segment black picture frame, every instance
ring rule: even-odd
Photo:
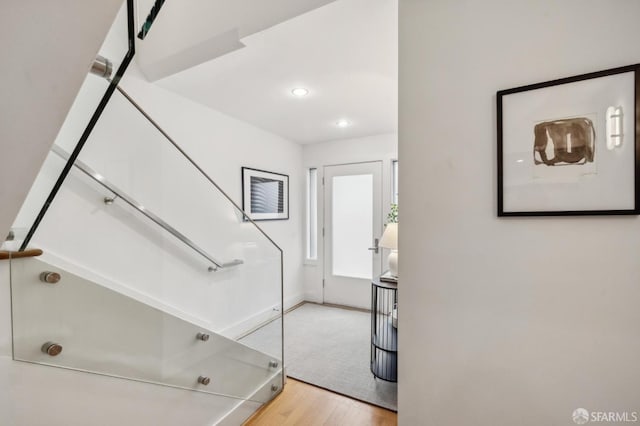
[[[289,220],[289,175],[248,167],[241,167],[242,203],[242,208],[246,216],[254,221]]]
[[[498,91],[496,95],[497,112],[497,217],[527,216],[640,215],[640,64],[626,66]],[[609,101],[617,95],[620,100],[620,114],[616,115],[602,110],[616,106]],[[618,122],[619,136],[610,131],[611,120],[622,116]],[[570,109],[573,101],[574,113],[555,115],[564,108]],[[571,131],[575,136],[577,148],[572,152]],[[546,158],[550,144],[553,148],[553,159]],[[544,116],[545,100],[550,108],[549,116]],[[620,138],[620,148],[612,142],[614,136]],[[607,198],[600,207],[596,196]],[[606,90],[607,85],[615,85],[616,90]],[[587,175],[588,168],[577,168],[587,165],[593,169]],[[582,155],[580,162],[571,162]],[[527,143],[531,150],[526,154]],[[604,157],[605,161],[599,162],[599,157]],[[540,200],[539,207],[534,205]],[[572,158],[563,164],[566,158]],[[560,179],[561,174],[568,174]]]

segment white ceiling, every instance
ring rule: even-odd
[[[301,144],[395,132],[397,128],[397,0],[338,0],[240,40],[246,46],[157,81],[159,85],[229,115]],[[290,93],[295,86],[309,88],[310,94],[303,98],[295,98]],[[334,124],[340,119],[348,119],[353,125],[343,129]]]
[[[160,79],[200,64],[237,49],[244,47],[241,39],[334,1],[329,0],[190,0],[188,2],[182,1],[167,2],[163,5],[145,40],[136,44],[138,48],[136,58],[146,76],[152,81]],[[137,0],[137,28],[141,27],[156,0]]]

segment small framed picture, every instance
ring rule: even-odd
[[[244,167],[242,167],[242,198],[243,202],[242,207],[246,215],[254,221],[265,220],[285,220],[289,219],[289,176],[282,174]]]
[[[497,112],[498,216],[627,215],[639,215],[640,115],[639,76],[640,64],[623,67],[510,89],[497,92]]]

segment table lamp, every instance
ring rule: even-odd
[[[391,249],[391,251],[388,257],[389,273],[394,277],[398,277],[398,223],[388,223],[386,227],[379,243],[379,246],[384,248]]]

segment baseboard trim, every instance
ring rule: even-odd
[[[265,309],[259,313],[217,332],[224,336],[237,341],[252,333],[258,329],[282,317],[279,312],[274,316],[274,310],[276,306]],[[305,303],[302,294],[286,299],[283,308],[285,314]]]
[[[372,311],[369,309],[359,308],[351,306],[328,303],[308,302],[304,302],[307,303],[314,304],[316,305],[330,307],[342,309],[367,313],[369,313]]]

